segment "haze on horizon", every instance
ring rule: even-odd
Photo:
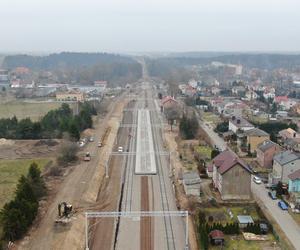
[[[29,0],[25,1],[11,0],[2,0],[0,11],[0,52],[25,52],[96,51],[118,52],[189,51],[300,51],[300,34],[299,30],[300,18],[299,12],[300,0],[196,0],[99,0]]]

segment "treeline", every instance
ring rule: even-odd
[[[57,54],[51,54],[47,56],[39,56],[19,55],[7,56],[4,58],[3,65],[4,68],[12,69],[21,66],[29,68],[33,70],[49,70],[55,73],[59,81],[68,82],[79,82],[83,84],[91,84],[96,80],[105,80],[111,82],[117,82],[124,83],[137,80],[142,76],[142,66],[130,57],[113,54],[103,53],[72,53],[65,52]]]
[[[27,231],[29,227],[33,222],[37,214],[38,210],[38,206],[40,198],[46,194],[46,189],[45,184],[41,176],[41,173],[36,163],[32,163],[26,176],[22,175],[19,180],[17,186],[15,193],[15,198],[11,201],[5,204],[3,208],[0,213],[0,220],[2,229],[1,240],[8,241],[13,241],[21,238]]]
[[[58,109],[49,111],[41,120],[37,122],[33,122],[30,118],[19,120],[16,117],[4,119],[0,119],[0,138],[13,139],[42,139],[61,138],[64,133],[68,133],[68,134],[77,141],[80,137],[80,132],[87,128],[91,128],[93,124],[92,120],[92,116],[97,114],[97,113],[94,107],[88,103],[84,103],[79,105],[79,114],[74,115],[68,104],[64,104]]]
[[[178,53],[177,55],[167,57],[163,57],[155,59],[148,59],[147,64],[149,68],[149,74],[152,76],[158,76],[164,72],[170,71],[172,67],[175,68],[181,68],[188,67],[194,65],[204,65],[209,64],[215,61],[221,62],[227,64],[241,64],[244,66],[251,68],[255,68],[266,69],[270,70],[278,68],[285,68],[289,69],[297,67],[300,65],[300,55],[276,54],[250,54],[244,53],[220,54],[220,55],[212,53],[212,55],[195,53],[183,54]]]

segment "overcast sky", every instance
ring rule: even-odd
[[[160,51],[300,51],[300,0],[25,0],[1,0],[0,7],[0,52],[47,52],[70,51],[105,51],[109,52]]]

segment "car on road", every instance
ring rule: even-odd
[[[278,206],[283,210],[288,210],[288,207],[285,202],[281,200],[281,201],[278,202]]]
[[[118,152],[123,152],[123,147],[121,146],[118,147]]]
[[[268,192],[269,197],[273,200],[276,200],[277,199],[276,194],[275,192],[271,191]]]
[[[256,184],[261,184],[262,182],[260,178],[256,176],[255,177],[254,175],[253,180]]]

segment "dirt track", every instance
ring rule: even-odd
[[[110,110],[104,119],[100,119],[95,125],[94,136],[96,142],[88,144],[84,150],[90,152],[93,159],[89,162],[83,162],[76,166],[58,187],[57,194],[52,198],[50,197],[48,201],[48,209],[42,216],[42,220],[38,223],[32,229],[29,236],[25,237],[25,239],[18,244],[18,249],[46,250],[49,249],[83,249],[84,243],[84,212],[90,209],[95,209],[104,204],[95,202],[100,187],[102,178],[104,174],[104,167],[101,163],[106,156],[107,151],[111,150],[118,126],[119,119],[121,119],[123,107],[126,102],[122,101],[110,106]],[[71,203],[76,211],[69,226],[54,226],[54,221],[57,215],[57,206],[60,201],[65,201]],[[111,136],[109,136],[107,144],[100,151],[96,144],[108,126],[112,126]]]

